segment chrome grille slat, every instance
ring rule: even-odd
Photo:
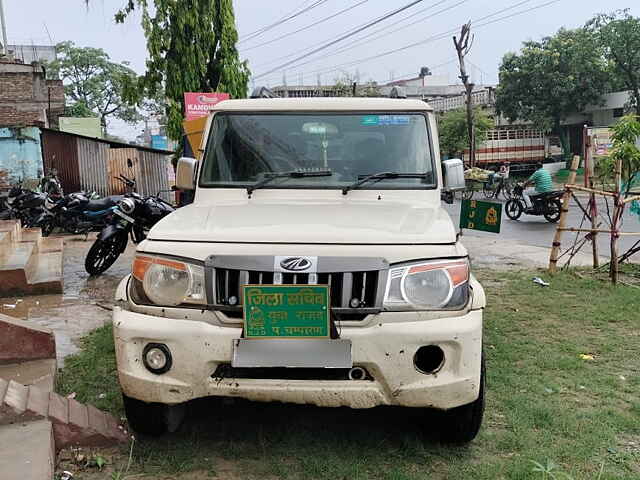
[[[351,298],[353,285],[353,273],[343,273],[342,290],[342,297],[341,306],[345,308],[349,308],[349,302]]]

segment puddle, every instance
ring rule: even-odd
[[[58,363],[61,367],[64,357],[78,351],[78,339],[88,332],[111,320],[111,311],[103,307],[112,308],[115,290],[120,280],[130,272],[131,264],[136,247],[130,243],[127,249],[107,272],[96,278],[90,278],[84,268],[84,259],[95,238],[94,233],[85,240],[85,236],[64,236],[64,293],[60,295],[36,295],[32,296],[0,298],[0,313],[13,317],[36,323],[54,331],[56,340]]]

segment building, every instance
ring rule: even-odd
[[[21,62],[28,65],[34,62],[42,63],[56,61],[57,55],[55,46],[31,45],[8,45],[7,49],[10,55]]]
[[[50,127],[58,128],[58,117],[64,113],[65,103],[64,88],[61,80],[55,80],[47,79],[44,67],[38,63],[24,64],[6,57],[0,57],[0,127],[23,127],[27,126]]]

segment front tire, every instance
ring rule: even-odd
[[[547,206],[546,213],[544,213],[544,216],[547,221],[551,223],[557,223],[560,218],[562,206],[561,202],[557,199],[546,202]]]
[[[510,199],[505,205],[505,211],[508,217],[512,220],[518,220],[522,214],[524,210],[522,203],[519,199]]]
[[[167,405],[159,403],[146,403],[123,394],[123,402],[128,423],[132,430],[138,433],[154,436],[159,436],[167,432],[175,432],[182,423],[185,413],[185,404],[171,405]]]
[[[478,398],[475,401],[463,406],[457,407],[442,413],[440,428],[440,437],[443,442],[451,444],[465,444],[470,442],[475,439],[481,427],[485,406],[485,391],[486,375],[484,357],[481,361],[480,385]]]
[[[126,234],[116,234],[102,241],[97,239],[91,247],[85,260],[85,268],[88,273],[94,277],[103,273],[114,264],[126,246],[127,238]]]
[[[42,223],[40,227],[41,229],[42,235],[43,237],[47,237],[54,231],[55,227],[55,221],[51,218]]]

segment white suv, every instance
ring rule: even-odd
[[[442,410],[442,438],[454,442],[468,442],[477,435],[484,409],[484,371],[482,349],[484,290],[471,274],[467,251],[457,239],[456,231],[440,200],[445,190],[463,187],[461,161],[440,162],[436,120],[428,104],[417,100],[372,98],[233,99],[219,103],[209,117],[198,160],[182,158],[177,167],[178,188],[195,190],[194,202],[161,220],[138,247],[131,274],[119,286],[113,319],[119,377],[129,421],[135,431],[158,434],[176,428],[181,418],[181,404],[195,398],[212,396],[359,408],[391,405]]]

